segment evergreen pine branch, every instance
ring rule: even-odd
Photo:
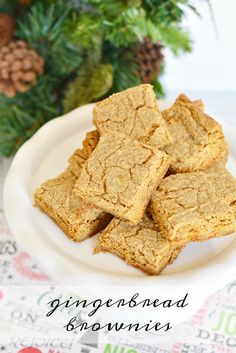
[[[59,110],[53,94],[55,87],[50,82],[50,77],[43,76],[38,79],[38,84],[29,91],[23,94],[18,94],[14,97],[9,99],[0,94],[0,153],[7,156],[12,154],[30,137],[35,133],[36,130],[46,122],[58,115]]]
[[[120,14],[117,14],[116,18],[111,18],[104,13],[99,11],[96,11],[88,13],[84,13],[80,15],[74,16],[74,23],[73,28],[69,27],[72,32],[71,37],[74,43],[76,42],[81,43],[84,48],[92,48],[96,43],[98,38],[102,38],[105,40],[109,41],[116,47],[127,46],[130,44],[140,40],[146,35],[146,22],[144,9],[132,7],[133,8],[128,8]]]
[[[158,0],[142,0],[143,6],[146,12],[149,19],[158,26],[158,24],[166,25],[167,26],[171,23],[179,23],[182,19],[184,12],[180,5],[187,2],[188,1],[182,0],[177,0],[173,1],[165,0],[160,1]]]
[[[0,12],[6,13],[12,16],[16,15],[15,14],[19,4],[19,0],[0,0]]]
[[[157,78],[151,82],[152,85],[155,93],[158,99],[159,99],[165,96],[165,91],[163,85],[162,85],[159,77]]]
[[[45,60],[45,74],[37,78],[37,84],[28,91],[9,99],[0,94],[0,153],[10,155],[44,123],[58,115],[61,111],[62,94],[67,83],[77,74],[76,78],[70,82],[65,92],[63,103],[66,112],[80,105],[95,101],[109,94],[137,85],[141,83],[137,64],[132,47],[138,42],[143,41],[145,37],[149,37],[153,42],[160,42],[177,55],[182,52],[191,50],[191,41],[189,35],[182,27],[182,20],[185,15],[186,8],[199,15],[195,2],[188,0],[111,0],[107,1],[95,0],[31,0],[29,6],[19,6],[19,0],[0,0],[0,11],[8,13],[16,18],[17,24],[16,38],[27,41]],[[159,76],[152,83],[159,98],[164,93]],[[211,15],[213,14],[210,0],[202,0],[209,4]]]
[[[63,29],[66,19],[71,10],[71,5],[67,2],[59,0],[55,3],[45,7],[40,3],[33,4],[25,16],[17,22],[18,27],[17,34],[18,37],[25,40],[44,57],[47,66],[46,70],[56,77],[66,75],[78,67],[82,60],[79,52],[78,47],[72,46]]]
[[[103,56],[105,61],[112,63],[113,67],[113,85],[108,94],[121,91],[132,86],[136,86],[141,83],[141,81],[138,72],[138,67],[134,57],[134,53],[128,49],[124,49],[122,48],[115,50],[109,42],[105,42],[104,48],[104,52]]]
[[[165,27],[161,29],[161,39],[164,44],[168,47],[169,47],[172,52],[176,55],[178,55],[183,52],[190,52],[192,49],[192,42],[187,31],[185,31],[176,26],[176,27],[168,26],[170,27]]]
[[[136,66],[135,64],[131,64],[127,65],[127,62],[120,60],[120,65],[115,64],[113,69],[114,73],[114,77],[113,79],[114,83],[112,88],[110,92],[109,91],[110,95],[112,93],[119,92],[127,88],[129,88],[141,84],[141,81],[136,71]],[[134,72],[135,70],[135,74],[131,74]]]
[[[89,10],[98,14],[102,14],[102,16],[110,21],[112,21],[116,19],[116,18],[120,16],[129,9],[132,8],[140,8],[142,4],[142,0],[111,0],[107,1],[95,0],[82,0],[81,2],[86,5],[89,6]]]
[[[151,82],[152,85],[155,93],[158,99],[165,97],[165,90],[161,82],[161,78],[165,72],[165,64],[166,63],[162,62],[159,73],[158,73],[157,77],[153,80]]]
[[[82,14],[80,15],[73,11],[71,18],[65,23],[64,29],[65,33],[69,36],[72,42],[78,46],[80,46],[84,49],[93,49],[99,45],[101,45],[101,41],[103,40],[103,33],[100,21],[100,17],[96,15],[91,13],[87,14]]]
[[[142,40],[142,38],[146,36],[146,23],[145,12],[143,9],[134,7],[126,10],[122,14],[112,21],[105,19],[102,21],[102,25],[105,35],[106,40],[110,41],[113,46],[117,47],[124,47],[134,43]]]
[[[40,127],[36,124],[34,125],[35,121],[34,117],[28,111],[20,109],[16,106],[11,106],[7,114],[5,110],[1,106],[0,113],[0,138],[1,142],[0,147],[0,153],[6,156],[10,155],[17,151],[17,150],[23,143],[26,140]]]

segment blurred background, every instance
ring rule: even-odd
[[[193,99],[202,98],[208,111],[214,113],[231,123],[235,123],[236,73],[236,47],[235,43],[236,23],[235,19],[236,7],[236,0],[111,0],[39,0],[0,0],[0,154],[11,157],[24,142],[34,134],[38,128],[51,119],[68,112],[82,105],[103,99],[111,94],[142,83],[151,83],[158,98],[166,98],[173,101],[179,93],[183,92]]]
[[[201,19],[197,18],[189,9],[186,13],[186,17],[183,22],[184,26],[189,29],[194,44],[192,52],[176,58],[169,50],[166,50],[166,69],[163,78],[163,83],[167,91],[167,95],[170,99],[174,99],[179,92],[184,92],[193,98],[200,98],[206,103],[206,109],[218,115],[223,119],[232,124],[236,124],[236,40],[235,42],[236,26],[235,16],[236,10],[236,1],[232,0],[223,1],[219,0],[211,1],[215,23],[214,25],[207,3],[203,2],[199,3],[198,9],[201,14]]]
[[[198,9],[201,15],[201,20],[187,9],[186,16],[183,22],[183,26],[189,29],[192,39],[194,43],[192,52],[175,58],[167,49],[166,54],[166,72],[163,81],[165,86],[168,91],[174,90],[179,91],[184,90],[189,92],[206,90],[211,91],[236,91],[236,23],[235,19],[236,9],[236,0],[230,0],[224,1],[220,0],[211,0],[215,22],[215,28],[207,4],[203,2],[199,2]]]

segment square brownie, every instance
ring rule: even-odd
[[[54,220],[69,237],[75,241],[81,241],[100,231],[102,229],[108,224],[112,217],[100,209],[85,202],[76,196],[73,191],[77,178],[69,169],[68,169],[58,176],[45,182],[35,191],[34,198],[35,205],[39,207],[44,212]]]
[[[148,84],[143,84],[136,87],[130,88],[119,93],[117,93],[97,103],[96,104],[93,113],[93,121],[101,135],[112,132],[123,132],[130,137],[140,141],[160,148],[170,143],[171,139],[165,122],[160,112],[152,86]]]
[[[229,234],[235,232],[234,215],[227,201],[220,196],[210,178],[205,172],[196,172],[194,173],[177,174],[166,177],[161,183],[152,197],[150,205],[153,218],[168,239],[173,241],[186,243],[190,241],[200,241]]]
[[[170,164],[170,157],[164,152],[135,140],[132,140],[123,134],[115,133],[110,133],[101,137],[95,149],[89,158],[84,164],[79,178],[75,186],[75,191],[78,196],[90,203],[119,218],[138,224],[141,220],[152,194],[164,176]]]
[[[143,221],[137,225],[132,225],[125,221],[115,218],[110,223],[98,238],[98,244],[94,251],[95,253],[104,252],[109,252],[118,256],[128,264],[138,268],[150,274],[156,275],[160,274],[166,266],[174,260],[183,248],[174,243],[168,241],[162,233],[155,226],[154,222],[145,214]]]
[[[173,173],[191,172],[205,169],[218,160],[224,158],[228,151],[228,147],[225,141],[221,126],[216,121],[206,114],[184,95],[180,95],[171,108],[163,112],[163,116],[166,122],[173,141],[163,149],[174,158],[173,159],[170,168]]]

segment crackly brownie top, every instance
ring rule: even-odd
[[[201,110],[197,108],[195,104],[184,95],[180,95],[170,109],[163,112],[163,116],[166,122],[174,142],[165,147],[165,151],[174,157],[173,169],[177,171],[192,171],[204,169],[206,167],[217,158],[217,155],[227,148],[221,128],[219,124]]]
[[[75,211],[79,208],[84,208],[86,204],[79,198],[74,196],[73,190],[77,179],[75,175],[67,168],[64,172],[55,178],[48,180],[42,184],[40,186],[36,191],[34,195],[35,200],[37,205],[39,201],[43,201],[43,203],[48,205],[55,210],[60,213],[68,214],[73,211]]]
[[[173,227],[179,223],[185,224],[184,222],[194,221],[202,217],[208,217],[206,216],[221,214],[228,211],[228,203],[219,196],[215,187],[212,183],[208,175],[202,172],[196,172],[194,173],[178,174],[169,176],[162,181],[152,198],[152,204],[154,209],[161,210],[162,215],[171,223]]]
[[[210,167],[205,173],[209,173],[208,176],[212,182],[215,186],[217,191],[225,200],[229,202],[230,206],[234,206],[233,207],[235,211],[233,212],[236,212],[236,178],[225,168],[224,164],[219,162]]]
[[[154,222],[145,216],[143,221],[136,225],[132,225],[125,221],[123,221],[117,218],[113,218],[106,230],[102,234],[99,239],[102,247],[103,240],[107,243],[108,240],[108,245],[116,247],[118,244],[120,248],[128,248],[132,245],[130,252],[134,251],[134,249],[137,251],[148,252],[150,256],[160,255],[160,249],[165,250],[163,249],[169,250],[170,246],[164,235],[156,228]]]
[[[145,191],[150,183],[157,178],[156,173],[158,167],[165,163],[170,164],[166,160],[166,154],[138,141],[132,140],[122,134],[112,133],[101,137],[99,142],[96,148],[90,157],[84,165],[79,179],[76,184],[76,188],[82,196],[85,195],[91,200],[98,198],[116,206],[121,205],[119,206],[128,210],[133,206],[135,195],[138,192],[143,190]]]
[[[131,88],[119,93],[114,94],[108,98],[96,104],[93,112],[94,122],[101,134],[108,133],[113,131],[118,132],[122,132],[129,136],[145,143],[160,147],[170,143],[170,136],[164,120],[161,114],[151,85],[147,84],[145,84]]]

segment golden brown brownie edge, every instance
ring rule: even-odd
[[[97,130],[92,130],[94,131],[89,131],[86,135],[85,139],[83,141],[83,145],[82,149],[80,148],[76,149],[76,151],[70,156],[68,160],[69,164],[69,168],[75,175],[75,176],[79,177],[82,167],[84,163],[88,158],[95,148],[99,140],[99,134]]]

